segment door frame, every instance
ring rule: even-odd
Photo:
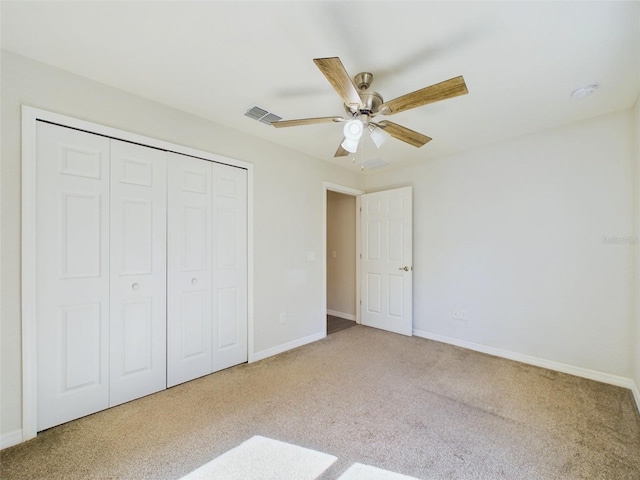
[[[360,318],[361,298],[360,285],[361,281],[360,276],[360,255],[361,251],[360,222],[360,196],[366,192],[361,190],[329,182],[323,182],[323,234],[322,238],[323,242],[323,256],[324,260],[323,264],[322,297],[324,313],[324,334],[327,334],[326,318],[327,314],[327,211],[328,191],[331,191],[348,195],[355,197],[356,203],[356,291],[356,323],[361,324]]]
[[[254,344],[254,213],[253,205],[254,191],[253,164],[246,162],[141,135],[28,106],[22,105],[22,176],[21,257],[22,363],[22,442],[37,437],[37,377],[36,286],[36,240],[37,234],[36,211],[36,187],[37,121],[43,121],[112,138],[195,157],[214,162],[247,169],[247,319],[248,363],[255,361]]]

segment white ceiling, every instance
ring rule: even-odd
[[[336,159],[332,157],[342,138],[342,124],[326,124],[277,129],[243,116],[246,109],[254,103],[287,119],[345,114],[340,99],[313,62],[312,58],[339,56],[351,76],[363,70],[375,74],[372,88],[388,100],[461,74],[465,77],[470,94],[397,114],[388,119],[434,138],[420,149],[391,138],[379,151],[369,140],[357,155],[357,162],[380,157],[392,164],[423,161],[631,107],[640,92],[640,2],[397,2],[280,1],[118,2],[1,2],[2,48],[53,65],[337,164],[352,168],[351,157]],[[578,87],[595,82],[601,86],[595,95],[573,101],[569,94]]]

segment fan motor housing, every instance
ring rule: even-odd
[[[356,107],[350,107],[345,104],[344,106],[347,113],[351,115],[362,114],[377,114],[380,106],[384,103],[383,98],[378,92],[369,92],[365,91],[359,93],[363,104],[363,107],[359,109]]]

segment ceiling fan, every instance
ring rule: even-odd
[[[335,122],[346,122],[343,129],[344,137],[334,156],[341,157],[357,151],[357,147],[364,130],[368,131],[378,149],[386,139],[387,134],[397,139],[419,148],[431,140],[431,138],[401,125],[385,120],[375,122],[371,120],[378,115],[392,115],[403,111],[468,93],[463,77],[459,76],[421,89],[386,102],[379,93],[368,90],[373,79],[373,74],[366,72],[358,73],[352,81],[339,57],[313,59],[315,63],[342,99],[348,117],[332,116],[277,121],[271,124],[277,128]]]

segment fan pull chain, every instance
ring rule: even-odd
[[[363,173],[364,169],[364,153],[365,147],[364,134],[361,138],[362,147],[361,156],[361,170]]]

